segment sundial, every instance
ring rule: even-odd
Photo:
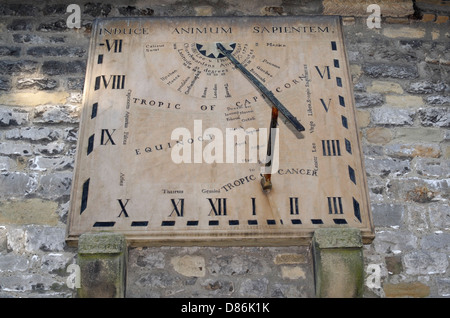
[[[81,117],[67,238],[68,242],[75,242],[83,232],[106,231],[123,233],[131,245],[308,245],[315,230],[322,227],[351,227],[360,229],[365,242],[370,242],[374,235],[360,142],[356,123],[352,87],[339,17],[311,17],[157,18],[118,18],[98,20],[93,25]]]

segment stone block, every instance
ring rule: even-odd
[[[440,15],[438,16],[437,17],[435,23],[440,24],[447,23],[449,20],[449,16]]]
[[[21,172],[5,172],[0,174],[0,198],[5,198],[9,199],[14,198],[21,198],[28,194],[32,193],[35,189],[36,184],[33,177]]]
[[[401,79],[417,78],[419,75],[416,65],[399,65],[395,64],[391,65],[387,64],[379,64],[371,63],[369,64],[363,64],[363,71],[369,76],[375,78],[381,77]]]
[[[0,224],[36,224],[56,226],[58,222],[58,216],[56,212],[58,205],[56,202],[37,199],[29,199],[24,201],[7,201],[2,204],[0,212]]]
[[[64,56],[65,57],[82,57],[86,54],[86,49],[81,47],[63,47],[39,46],[34,47],[30,48],[26,51],[26,54],[35,57],[48,57],[53,56],[60,57]]]
[[[402,217],[404,210],[404,206],[397,204],[386,204],[378,204],[374,205],[372,210],[374,223],[375,227],[380,227],[397,226],[401,225]]]
[[[57,172],[46,175],[42,176],[39,187],[36,192],[42,197],[46,199],[52,200],[56,200],[65,196],[68,197],[70,194],[72,179],[72,172]]]
[[[27,252],[31,252],[35,253],[39,251],[52,252],[59,252],[64,250],[65,244],[65,234],[66,230],[65,227],[39,226],[31,225],[26,226],[25,237],[26,239],[25,244],[25,248]]]
[[[366,134],[367,141],[371,143],[379,144],[383,144],[383,145],[391,141],[392,139],[392,133],[390,129],[381,127],[374,127],[376,128],[371,128],[367,129]]]
[[[66,31],[70,29],[68,27],[67,29],[66,20],[57,20],[50,22],[42,23],[35,29],[38,31],[48,32],[52,31],[55,32]]]
[[[240,292],[244,297],[262,297],[266,294],[269,283],[269,280],[266,278],[253,279],[247,278],[249,279],[246,279],[241,283]]]
[[[383,28],[383,35],[390,38],[412,38],[417,39],[422,38],[426,35],[426,30],[422,28],[405,26],[406,27],[391,27]]]
[[[371,122],[376,125],[391,125],[395,126],[412,125],[415,112],[415,110],[411,109],[407,109],[391,107],[382,107],[371,110]]]
[[[363,17],[367,17],[370,13],[367,12],[367,7],[372,4],[376,4],[380,6],[380,10],[383,17],[405,17],[414,13],[413,5],[412,1],[404,0],[395,1],[385,0],[361,0],[357,1],[349,0],[323,0],[323,13],[327,15],[356,16]]]
[[[13,109],[7,108],[3,108],[1,109],[0,110],[0,127],[9,126],[15,126],[24,124],[28,122],[28,114],[27,112],[23,112],[17,111]]]
[[[32,29],[32,24],[31,20],[23,19],[16,19],[7,25],[7,29],[11,31],[31,31]]]
[[[80,266],[81,280],[81,287],[78,291],[79,298],[123,298],[125,295],[126,279],[127,257],[127,248],[126,241],[123,235],[114,233],[104,232],[86,233],[80,236],[78,244],[78,265]]]
[[[383,289],[385,293],[386,297],[390,298],[409,297],[414,297],[416,298],[429,296],[430,292],[429,286],[419,282],[414,282],[410,283],[402,283],[394,284],[388,283],[383,285]]]
[[[373,93],[355,93],[354,95],[355,99],[355,103],[357,107],[361,107],[378,106],[383,104],[384,102],[383,97],[381,94]]]
[[[79,61],[75,60],[75,61],[66,62],[58,61],[45,61],[42,66],[42,70],[43,74],[49,75],[53,75],[76,74],[81,74],[85,73],[86,65],[84,61]]]
[[[0,77],[0,90],[3,91],[9,91],[11,88],[11,83],[9,79],[5,77]]]
[[[6,4],[0,4],[0,15],[5,16],[34,16],[39,12],[39,8],[33,5],[29,4],[8,4],[4,3]]]
[[[0,104],[12,105],[17,106],[33,106],[49,104],[56,104],[65,103],[69,93],[63,92],[56,92],[38,91],[33,93],[27,92],[19,92],[1,95],[0,98]]]
[[[364,267],[362,247],[363,245],[360,230],[351,228],[322,228],[315,231],[313,239],[313,247],[316,293],[316,297],[333,298],[342,298],[361,297],[363,290]]]
[[[445,273],[449,263],[448,264],[447,253],[430,252],[426,251],[419,250],[406,254],[403,259],[404,260],[405,272],[408,275],[420,275],[441,274]]]
[[[438,95],[433,95],[435,96],[430,96],[426,98],[426,100],[427,104],[434,105],[446,105],[450,104],[450,96]]]
[[[46,78],[22,78],[17,81],[16,89],[29,89],[46,90],[50,90],[56,88],[58,85],[58,81],[54,79]]]
[[[422,98],[423,97],[418,96],[402,95],[404,96],[396,95],[387,95],[385,96],[386,100],[386,104],[396,107],[412,107],[421,106],[424,104]]]
[[[444,82],[434,82],[426,80],[421,81],[413,82],[412,82],[408,88],[406,90],[411,93],[420,94],[424,94],[440,92],[446,91],[445,90],[447,86]]]
[[[3,60],[5,61],[0,61],[0,74],[5,75],[15,75],[23,73],[33,73],[37,71],[39,64],[39,63],[35,61],[25,60]]]
[[[372,82],[371,86],[367,86],[367,92],[372,93],[381,93],[385,94],[390,93],[399,94],[403,94],[403,89],[400,85],[400,84],[393,82],[376,80]]]
[[[205,260],[203,257],[199,256],[183,255],[185,256],[179,257],[179,256],[172,258],[171,262],[176,272],[177,272],[185,276],[192,277],[204,277],[206,271],[205,264]]]
[[[393,158],[404,159],[411,159],[417,157],[439,158],[441,156],[441,152],[440,148],[438,144],[426,143],[417,143],[419,144],[411,143],[405,143],[401,144],[390,144],[385,147],[385,154]]]

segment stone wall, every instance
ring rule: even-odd
[[[450,252],[449,164],[450,50],[450,7],[446,1],[312,1],[269,0],[257,1],[220,0],[186,1],[181,0],[137,1],[6,1],[0,2],[0,297],[73,297],[77,292],[67,285],[68,265],[77,262],[77,249],[67,247],[64,241],[69,198],[91,24],[96,17],[137,16],[180,16],[213,15],[220,16],[324,14],[343,14],[345,38],[353,79],[358,118],[362,138],[377,239],[372,244],[364,247],[365,268],[380,268],[380,287],[369,269],[364,295],[368,297],[450,297]],[[314,297],[310,247],[255,247],[249,248],[154,247],[129,249],[127,296],[133,297]],[[68,28],[66,7],[73,2],[81,6],[81,28]],[[368,28],[366,21],[368,14],[365,9],[371,3],[379,4],[382,16],[380,28]]]

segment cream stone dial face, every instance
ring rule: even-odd
[[[249,17],[245,18],[148,18],[106,19],[97,21],[93,28],[85,87],[67,238],[68,242],[75,242],[82,233],[96,231],[122,232],[131,245],[291,245],[308,244],[315,229],[322,227],[353,227],[361,229],[365,242],[373,239],[373,228],[349,74],[340,21],[337,17]],[[268,90],[304,128],[304,132],[293,129],[291,122],[282,114],[273,122],[274,104],[258,85]],[[272,186],[271,191],[263,191],[260,180],[269,170]],[[231,55],[255,80],[251,80],[224,53]],[[267,157],[269,146],[272,157]],[[222,44],[225,52],[217,47]]]

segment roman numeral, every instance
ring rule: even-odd
[[[342,202],[342,198],[340,197],[327,197],[328,203],[329,214],[343,214]]]
[[[217,198],[213,203],[213,199],[211,198],[207,198],[211,206],[211,209],[209,214],[207,215],[210,216],[212,212],[215,216],[226,215],[226,198]]]
[[[114,128],[111,133],[108,129],[102,129],[101,134],[101,145],[107,145],[109,141],[112,144],[110,145],[115,145],[115,143],[113,139],[112,140],[112,136],[116,130]]]
[[[122,46],[123,40],[121,39],[114,39],[112,43],[111,43],[109,39],[105,40],[108,52],[111,52],[112,48],[114,53],[121,53],[122,51]],[[104,45],[103,43],[99,45]]]
[[[175,212],[178,217],[183,217],[184,213],[184,198],[180,198],[182,199],[178,199],[178,201],[175,201],[175,199],[171,199],[171,202],[173,206],[173,209],[169,216],[170,217]]]
[[[331,98],[329,98],[328,103],[327,105],[324,100],[325,99],[320,98],[320,100],[326,112],[328,112],[329,106],[330,108]]]
[[[322,144],[323,156],[341,156],[340,144],[339,140],[322,140]]]
[[[331,79],[330,71],[329,66],[325,66],[323,70],[323,74],[321,71],[318,66],[315,66],[316,69],[318,73],[322,80],[326,76],[327,79]]]
[[[119,215],[118,214],[118,218],[119,216],[120,218],[123,213],[125,217],[128,217],[129,216],[125,208],[126,208],[126,206],[130,200],[131,199],[126,199],[125,203],[121,200],[123,199],[118,199],[119,204],[121,208],[121,211]]]
[[[108,79],[105,75],[100,75],[102,76],[97,76],[95,80],[95,85],[94,89],[97,90],[103,87],[106,89],[108,88],[115,89],[124,89],[125,85],[125,75],[110,75]]]
[[[290,214],[293,215],[298,215],[299,213],[298,201],[298,197],[291,197],[289,198],[290,202]]]

